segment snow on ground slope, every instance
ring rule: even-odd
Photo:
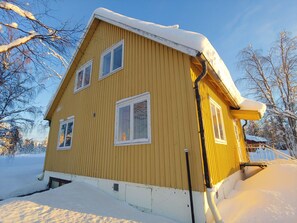
[[[173,223],[174,221],[158,216],[141,212],[122,201],[117,200],[109,195],[106,194],[94,186],[79,182],[75,182],[44,192],[21,198],[14,198],[0,202],[0,222],[93,222],[116,223],[120,222],[124,223],[128,222],[167,223]]]
[[[218,207],[223,219],[227,223],[261,223],[266,222],[273,223],[279,223],[283,222],[290,223],[297,222],[297,164],[292,164],[288,162],[284,164],[274,164],[270,165],[265,169],[247,180],[238,182],[235,188],[231,193],[228,199],[226,199],[219,203]]]
[[[46,183],[38,181],[37,177],[42,173],[45,154],[33,154],[19,155],[8,157],[9,156],[0,157],[0,200],[8,198],[26,194],[42,190],[46,188]]]

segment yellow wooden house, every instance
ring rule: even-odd
[[[207,222],[213,216],[218,223],[222,220],[216,208],[216,203],[223,198],[232,188],[235,182],[241,177],[240,164],[248,161],[240,119],[255,120],[260,119],[265,111],[265,105],[242,97],[236,87],[226,66],[208,40],[203,35],[179,29],[177,26],[164,26],[127,17],[99,7],[93,14],[84,37],[76,51],[65,75],[57,91],[46,112],[45,119],[50,121],[50,131],[44,169],[45,180],[51,180],[51,184],[69,181],[83,181],[91,183],[108,193],[144,211],[166,216],[179,222]]]

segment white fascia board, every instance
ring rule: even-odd
[[[124,29],[130,31],[139,35],[145,37],[161,44],[177,50],[188,55],[195,57],[200,52],[196,50],[187,46],[177,43],[167,39],[154,34],[148,32],[131,26],[124,23],[119,22],[103,16],[95,14],[95,18],[104,21],[108,23]]]

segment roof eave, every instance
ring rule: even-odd
[[[240,108],[238,103],[236,99],[237,98],[234,98],[219,76],[214,69],[211,64],[208,60],[206,56],[202,53],[201,53],[196,56],[197,60],[201,62],[201,60],[203,60],[207,61],[208,65],[208,71],[209,73],[215,81],[218,86],[219,87],[220,87],[228,99],[229,103],[230,102],[232,107],[240,109],[238,108]]]

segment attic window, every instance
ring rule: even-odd
[[[72,140],[74,123],[74,116],[70,117],[66,120],[61,120],[60,123],[59,133],[58,140],[58,144],[57,148],[60,149],[70,149],[72,144]]]
[[[150,121],[150,93],[146,93],[118,101],[116,105],[115,140],[115,145],[124,145],[143,144],[147,144],[151,142]]]
[[[102,53],[101,58],[100,70],[99,79],[101,79],[112,74],[113,73],[123,68],[124,47],[124,42],[123,40],[121,41],[110,48],[106,50]]]
[[[90,84],[91,75],[92,69],[92,61],[89,61],[80,67],[76,74],[75,89],[74,91],[76,92],[85,88],[89,86]]]
[[[221,144],[225,144],[227,143],[223,119],[222,109],[211,97],[210,99],[210,104],[211,114],[213,129],[214,134],[215,142]]]

